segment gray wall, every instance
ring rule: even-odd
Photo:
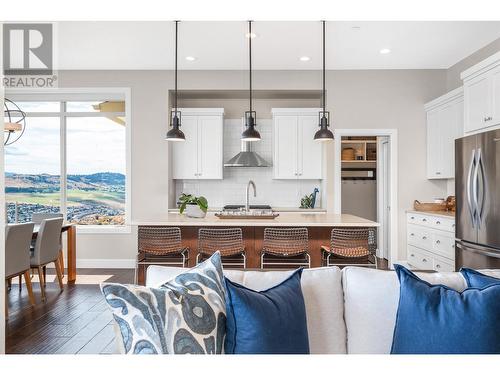
[[[446,92],[450,91],[463,85],[460,78],[460,74],[467,69],[476,64],[480,62],[490,56],[500,51],[500,38],[499,38],[462,60],[452,66],[447,70],[446,75]]]
[[[431,181],[426,179],[426,142],[424,103],[442,94],[446,87],[446,73],[442,70],[374,70],[370,71],[329,71],[327,75],[327,105],[331,113],[333,128],[394,128],[398,130],[399,170],[398,177],[399,256],[404,259],[406,252],[405,218],[404,211],[412,206],[413,199],[425,200],[446,194],[446,183],[442,181]],[[161,218],[167,210],[170,183],[168,179],[168,145],[164,138],[168,122],[168,92],[173,86],[173,76],[171,71],[64,71],[59,74],[59,87],[131,87],[132,113],[132,220],[152,220]],[[102,258],[133,258],[136,244],[134,235],[82,235],[78,239],[79,258],[91,259]],[[246,89],[248,77],[246,71],[182,71],[179,78],[180,87],[185,90],[201,90],[214,89],[237,90]],[[315,90],[321,86],[321,74],[317,71],[257,71],[254,75],[254,87],[258,90]],[[332,181],[333,145],[329,145],[327,161],[328,179]],[[327,186],[327,199],[330,209],[335,193],[331,183]]]

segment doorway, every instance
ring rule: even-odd
[[[333,212],[338,213],[353,214],[373,221],[377,221],[380,225],[377,231],[377,257],[386,259],[390,268],[398,260],[397,243],[397,131],[393,129],[336,129],[335,135],[334,192]]]

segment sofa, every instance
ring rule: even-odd
[[[399,281],[394,271],[385,271],[360,267],[346,267],[342,270],[337,267],[304,269],[302,276],[301,283],[306,309],[310,350],[311,354],[386,354],[390,353],[399,297]],[[294,271],[224,270],[225,276],[233,281],[255,290],[264,290],[277,284],[286,279]],[[416,275],[432,284],[442,284],[462,292],[466,287],[466,281],[459,272],[416,272]],[[187,269],[173,267],[149,266],[146,275],[146,286],[157,287]],[[500,278],[500,270],[479,270],[484,274]]]

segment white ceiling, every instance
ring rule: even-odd
[[[448,68],[477,50],[500,37],[500,22],[450,21],[400,22],[388,21],[338,22],[327,22],[327,69],[431,69]],[[58,52],[59,69],[172,69],[174,65],[174,22],[59,22],[56,28]],[[248,68],[247,40],[247,23],[243,21],[233,22],[203,22],[188,21],[179,23],[179,69],[239,70]],[[253,40],[253,61],[255,69],[321,69],[321,22],[283,22],[259,21],[253,23],[253,31],[258,35]],[[383,55],[378,52],[383,48],[389,48],[393,52]],[[312,59],[307,62],[298,61],[300,56],[307,56]],[[186,56],[196,56],[195,62],[185,61]]]

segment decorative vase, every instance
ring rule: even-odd
[[[184,212],[187,217],[196,218],[204,218],[206,215],[206,213],[202,211],[198,205],[196,204],[187,204]]]

